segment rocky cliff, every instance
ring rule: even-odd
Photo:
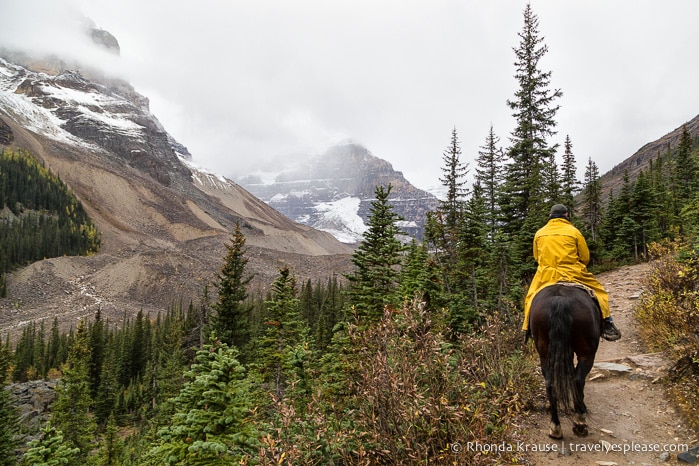
[[[248,242],[249,272],[256,274],[254,286],[263,290],[275,279],[280,263],[289,264],[300,280],[324,278],[333,273],[343,273],[351,267],[349,259],[352,250],[331,235],[290,220],[230,180],[194,166],[187,149],[172,138],[149,109],[148,100],[123,81],[109,79],[89,69],[71,68],[56,57],[36,58],[0,50],[0,147],[26,148],[50,168],[75,192],[101,233],[102,248],[95,256],[49,258],[9,274],[7,298],[0,300],[0,333],[18,334],[28,321],[57,318],[65,329],[99,309],[108,320],[118,321],[141,310],[152,315],[179,301],[197,301],[222,265],[226,244],[236,223],[240,224]],[[107,35],[87,33],[118,52],[118,44]]]
[[[322,153],[294,159],[293,164],[275,172],[263,171],[238,179],[246,189],[288,217],[300,223],[331,233],[344,242],[351,243],[361,240],[377,186],[393,186],[389,200],[395,212],[404,219],[399,225],[408,237],[422,238],[426,213],[437,208],[438,199],[432,194],[414,187],[406,180],[401,172],[394,170],[390,163],[375,156],[367,148],[355,143],[346,143],[332,146]]]

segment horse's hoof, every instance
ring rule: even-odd
[[[560,425],[557,425],[552,423],[550,426],[549,433],[549,437],[555,439],[561,439],[563,438],[562,431]]]
[[[588,436],[588,429],[586,424],[582,424],[574,423],[573,428],[573,432],[576,436],[580,437],[584,437]]]

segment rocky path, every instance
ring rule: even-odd
[[[688,464],[677,457],[685,445],[690,448],[699,444],[699,435],[688,430],[671,404],[665,397],[662,381],[670,364],[660,354],[647,354],[638,339],[633,310],[634,303],[641,294],[643,279],[651,269],[648,263],[626,267],[602,274],[597,277],[609,292],[612,315],[623,336],[615,342],[601,341],[594,367],[587,379],[585,399],[589,411],[588,422],[590,433],[588,437],[578,438],[572,432],[572,422],[567,416],[561,420],[565,439],[556,441],[548,437],[549,415],[543,408],[532,414],[532,425],[528,427],[527,445],[531,451],[528,456],[531,465],[617,465]]]

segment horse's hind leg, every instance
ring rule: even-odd
[[[560,439],[563,437],[557,407],[557,400],[554,395],[553,390],[552,384],[548,377],[546,377],[546,388],[548,400],[549,401],[550,417],[549,437],[556,439]]]
[[[590,371],[594,362],[594,359],[584,358],[579,358],[575,374],[575,385],[574,404],[575,418],[573,422],[573,430],[574,434],[580,437],[586,437],[588,434],[588,428],[586,422],[586,417],[587,409],[584,400],[584,394],[585,380],[587,375]]]

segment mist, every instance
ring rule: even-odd
[[[660,4],[650,0],[594,0],[432,1],[395,0],[340,2],[317,0],[216,1],[148,0],[0,0],[5,23],[0,30],[0,44],[80,59],[124,79],[150,100],[151,111],[177,140],[188,147],[196,164],[230,177],[242,176],[264,161],[290,160],[298,153],[317,153],[334,142],[352,139],[389,162],[419,188],[438,185],[443,155],[455,127],[461,142],[463,161],[473,168],[491,125],[505,148],[515,122],[506,103],[516,92],[513,48],[518,46],[525,5],[530,2],[539,20],[539,31],[549,51],[541,63],[542,70],[552,72],[550,88],[562,90],[556,135],[551,142],[561,144],[570,135],[581,179],[589,157],[603,174],[644,146],[699,114],[699,95],[692,91],[699,72],[699,63],[691,59],[699,32],[694,23],[699,14],[699,1],[669,0]],[[85,40],[79,25],[84,16],[117,38],[122,52],[118,58]]]

